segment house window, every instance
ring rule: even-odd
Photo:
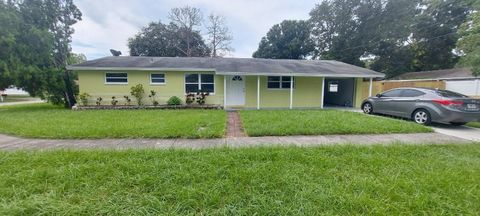
[[[105,73],[105,83],[108,84],[128,84],[128,75],[127,73],[117,72],[111,72],[109,73]]]
[[[267,79],[267,85],[268,89],[289,89],[290,87],[291,81],[291,77],[289,76],[268,76]],[[293,86],[295,89],[295,79],[293,79],[294,84]]]
[[[161,73],[152,73],[150,76],[151,80],[151,84],[165,84],[165,74]]]
[[[214,93],[214,75],[212,74],[186,74],[185,77],[185,91],[186,93],[199,92],[199,91],[204,92]]]

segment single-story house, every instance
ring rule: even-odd
[[[444,89],[457,92],[466,95],[476,97],[480,97],[480,77],[473,75],[471,69],[467,68],[454,68],[450,69],[427,71],[413,72],[405,73],[401,75],[391,78],[388,82],[411,82],[415,85],[421,82],[441,82]]]
[[[359,107],[362,100],[371,94],[372,79],[384,77],[384,74],[352,65],[332,60],[288,60],[244,58],[214,58],[192,57],[148,57],[114,56],[87,61],[79,64],[67,66],[67,69],[78,72],[79,92],[91,95],[93,100],[97,97],[103,97],[105,104],[109,103],[108,99],[114,96],[118,99],[122,99],[126,95],[130,95],[130,88],[137,84],[142,84],[147,92],[153,90],[157,91],[159,104],[164,104],[172,96],[178,96],[184,100],[187,93],[201,91],[210,93],[206,100],[207,104],[220,105],[227,109],[298,108],[322,108],[326,106],[336,106]]]

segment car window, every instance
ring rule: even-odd
[[[402,97],[418,97],[424,95],[425,95],[425,93],[417,90],[409,89],[404,89],[402,92]]]
[[[393,90],[382,93],[382,96],[385,97],[400,97],[402,90],[398,89],[399,90]]]
[[[443,97],[450,98],[468,98],[468,96],[458,93],[446,90],[437,90],[436,93],[441,96]]]

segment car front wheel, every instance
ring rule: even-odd
[[[365,114],[372,114],[373,112],[373,107],[371,103],[367,102],[368,103],[363,104],[362,109]]]
[[[415,122],[419,124],[425,125],[429,125],[431,122],[431,116],[429,112],[427,110],[423,109],[418,109],[420,110],[416,110],[413,114],[412,117]]]

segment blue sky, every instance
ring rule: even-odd
[[[73,26],[75,30],[72,45],[73,52],[85,54],[89,60],[110,55],[109,48],[121,50],[124,55],[128,55],[127,39],[133,36],[144,26],[153,21],[161,21],[168,24],[167,16],[171,8],[188,5],[200,8],[205,18],[211,13],[225,16],[229,27],[234,38],[231,45],[235,50],[229,57],[250,57],[257,48],[260,40],[267,32],[271,26],[287,19],[307,19],[309,11],[320,1],[300,0],[192,0],[188,1],[176,0],[76,0],[75,3],[83,13],[82,20]]]

